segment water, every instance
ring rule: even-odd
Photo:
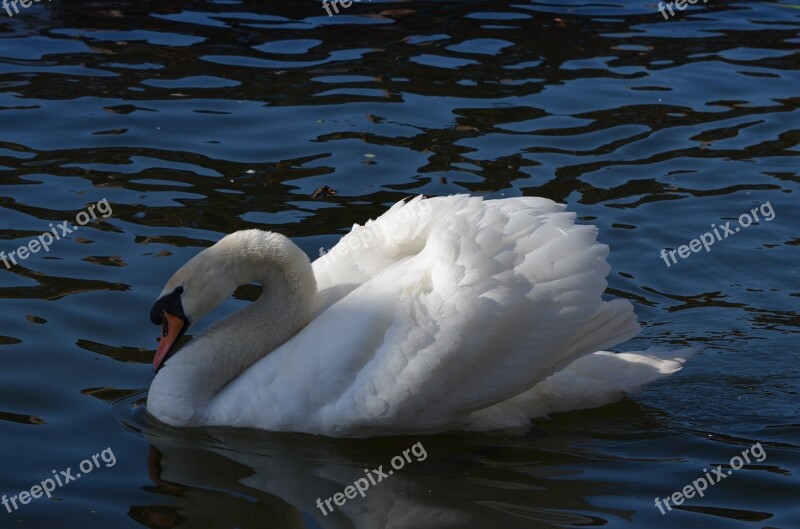
[[[360,2],[329,18],[317,2],[38,2],[10,18],[0,9],[0,246],[7,253],[105,198],[112,211],[9,269],[0,265],[0,494],[15,495],[69,467],[73,476],[87,457],[90,473],[9,513],[0,506],[0,528],[494,527],[797,528],[800,365],[798,361],[798,153],[800,11],[795,4],[710,0],[663,19],[655,2]],[[256,226],[290,235],[312,257],[344,233],[407,195],[466,193],[490,197],[541,195],[566,203],[611,246],[609,293],[632,300],[645,330],[625,347],[705,345],[683,371],[611,406],[535,420],[526,431],[361,440],[224,430],[178,431],[156,423],[143,411],[157,332],[147,313],[167,278],[188,258],[229,231]],[[426,454],[324,517],[314,502],[333,495],[418,442]],[[663,515],[654,504],[722,465],[756,443],[766,454]],[[775,218],[761,221],[667,266],[659,252],[674,249],[768,202]],[[230,313],[258,294],[245,287],[221,311]],[[310,194],[324,184],[339,191],[334,197],[313,201]],[[116,463],[90,459],[109,447]]]

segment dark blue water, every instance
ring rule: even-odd
[[[0,494],[14,496],[89,458],[86,475],[14,510],[0,506],[1,528],[413,528],[486,527],[799,528],[800,400],[798,213],[800,134],[800,8],[786,2],[698,2],[665,21],[656,2],[359,2],[329,18],[319,2],[39,2],[11,17],[0,7],[0,250],[7,253],[106,198],[110,211],[11,267],[0,267]],[[541,195],[567,204],[611,246],[609,293],[633,301],[644,332],[625,347],[704,345],[683,371],[613,405],[534,421],[526,431],[344,441],[306,436],[219,429],[180,431],[157,424],[143,410],[158,329],[149,323],[148,310],[172,272],[200,249],[237,229],[257,227],[287,234],[313,257],[343,234],[409,194]],[[419,441],[428,453],[326,517],[315,505]],[[730,476],[662,515],[653,500],[671,495],[718,466]],[[697,252],[679,249],[727,222],[741,230]],[[728,463],[757,442],[765,455],[734,471]],[[222,311],[233,311],[259,294],[243,287]],[[339,192],[323,201],[310,196],[324,184]],[[755,208],[761,219],[744,228],[739,218]]]

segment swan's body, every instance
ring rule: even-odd
[[[171,327],[153,365],[159,370],[149,390],[148,409],[156,418],[176,426],[219,425],[342,436],[502,428],[525,425],[530,418],[557,411],[600,406],[680,368],[692,351],[615,354],[598,351],[633,337],[639,329],[631,304],[625,300],[601,301],[606,285],[608,247],[596,242],[596,227],[574,225],[574,214],[564,212],[564,207],[542,197],[487,201],[460,195],[399,203],[375,221],[354,228],[332,251],[312,263],[298,247],[279,234],[254,230],[233,233],[193,258],[171,278],[152,314],[175,314],[164,307],[177,306],[185,324],[198,320],[241,284],[257,281],[265,286],[258,301],[208,329],[170,357],[178,331]]]

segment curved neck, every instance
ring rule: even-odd
[[[148,407],[153,400],[156,407],[167,405],[169,409],[157,410],[184,425],[202,422],[203,412],[210,402],[224,387],[261,358],[288,340],[310,321],[316,295],[316,283],[313,270],[307,257],[298,247],[285,238],[265,238],[264,245],[255,252],[232,254],[219,251],[225,256],[212,254],[209,259],[218,269],[216,290],[227,292],[226,298],[240,285],[255,282],[263,285],[262,295],[249,306],[214,324],[175,353],[158,373],[151,386]]]

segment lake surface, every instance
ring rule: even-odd
[[[0,510],[0,527],[4,528],[517,528],[598,527],[795,529],[800,527],[800,351],[798,347],[800,287],[800,172],[800,10],[795,2],[701,1],[665,20],[656,2],[359,2],[329,17],[319,2],[41,2],[0,18],[0,248],[7,253],[94,205],[97,218],[13,266],[0,265],[0,494],[14,496],[47,479],[90,470],[46,497]],[[160,425],[144,408],[158,329],[148,321],[149,310],[169,276],[190,257],[228,232],[253,227],[280,231],[314,257],[350,229],[407,196],[466,193],[493,198],[538,194],[565,203],[611,247],[609,293],[633,302],[644,332],[622,348],[704,346],[682,371],[612,405],[535,420],[523,431],[352,440],[222,429],[183,431]],[[427,453],[325,517],[314,503],[333,495],[418,442]],[[662,514],[653,499],[669,497],[719,466],[725,479]],[[679,248],[727,223],[741,229],[696,252]],[[217,314],[231,313],[259,294],[245,286]],[[739,465],[730,461],[757,444],[765,455]],[[314,201],[312,192],[327,184],[339,193]],[[746,224],[755,207],[760,220]]]

